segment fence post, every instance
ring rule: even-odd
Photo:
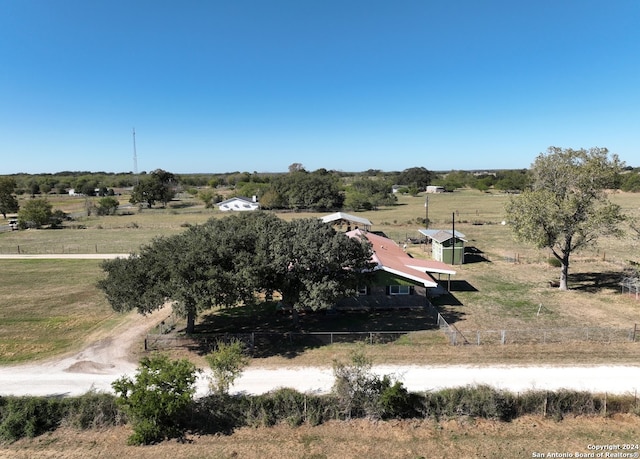
[[[506,330],[502,330],[501,333],[501,344],[504,345],[506,341]]]

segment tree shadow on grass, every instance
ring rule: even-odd
[[[620,292],[620,283],[623,277],[623,273],[616,271],[608,271],[606,272],[576,273],[570,273],[568,278],[569,288],[573,290],[582,291],[589,293],[598,293],[604,291]]]
[[[460,321],[464,317],[465,313],[461,310],[456,308],[464,305],[455,295],[450,292],[448,294],[437,297],[432,300],[432,303],[444,319],[450,324]]]
[[[446,320],[448,324],[454,324],[459,321],[463,319],[466,314],[462,311],[446,307],[439,310],[442,317]]]
[[[246,306],[221,310],[202,316],[194,335],[194,346],[190,349],[203,355],[210,351],[218,334],[250,334],[254,344],[254,357],[282,356],[288,358],[293,358],[307,350],[335,343],[363,341],[377,343],[394,341],[406,333],[437,328],[433,315],[427,309],[358,311],[300,311],[296,321],[291,313],[278,312],[274,303],[263,303],[258,305]]]

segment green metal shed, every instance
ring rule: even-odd
[[[466,242],[465,235],[455,230],[455,236],[451,230],[445,230],[427,229],[418,231],[432,242],[432,259],[452,265],[464,263],[465,244]]]

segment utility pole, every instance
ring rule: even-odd
[[[425,226],[427,230],[429,226],[429,201],[428,196],[425,192]]]
[[[138,175],[137,154],[136,147],[135,132],[135,128],[132,129],[133,143],[133,152],[134,172],[133,170],[136,180],[136,184],[138,184]]]
[[[451,265],[455,265],[456,244],[455,221],[455,213],[452,213],[452,228],[453,242],[452,261]]]

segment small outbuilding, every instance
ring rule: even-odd
[[[260,207],[255,196],[251,199],[244,197],[234,197],[218,203],[217,205],[220,211],[254,211],[259,209]]]
[[[432,229],[422,229],[418,231],[426,237],[427,241],[430,241],[432,245],[432,259],[452,265],[464,263],[465,244],[467,241],[464,234],[457,231]]]
[[[340,226],[346,225],[346,231],[350,231],[357,228],[362,229],[366,231],[370,231],[372,224],[368,219],[362,217],[358,217],[353,215],[342,212],[337,212],[332,214],[325,216],[320,219],[325,223],[331,223]]]

